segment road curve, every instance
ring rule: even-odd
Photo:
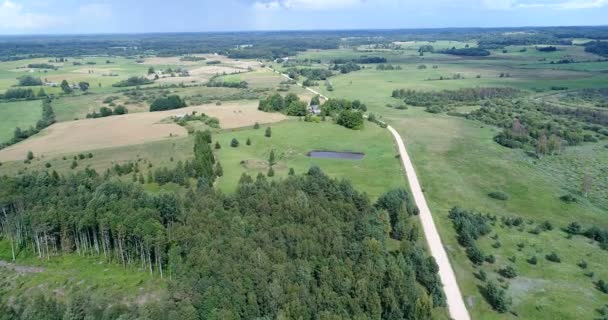
[[[440,238],[424,196],[412,163],[406,150],[402,138],[396,130],[390,126],[386,127],[391,133],[396,141],[401,159],[406,172],[406,176],[415,202],[419,209],[420,219],[428,246],[439,268],[439,274],[445,295],[449,313],[451,318],[457,320],[471,320],[470,316],[467,310],[454,273]],[[267,66],[266,68],[271,71],[277,73],[288,79],[293,80],[291,77]],[[315,94],[319,94],[323,99],[328,100],[325,96],[320,94],[311,88],[305,87],[308,90]],[[303,86],[301,83],[296,84]]]
[[[439,275],[442,282],[450,316],[456,320],[469,320],[471,319],[456,280],[454,272],[442,243],[423,193],[412,163],[406,150],[402,139],[398,132],[390,126],[386,126],[396,141],[401,159],[406,172],[406,176],[415,201],[420,211],[419,215],[427,243],[432,255],[436,261],[439,267]]]

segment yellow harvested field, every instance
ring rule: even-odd
[[[57,123],[44,130],[38,135],[10,147],[0,150],[0,161],[15,161],[25,159],[28,151],[32,151],[36,157],[43,156],[47,157],[61,154],[79,152],[114,147],[139,144],[188,135],[186,129],[172,122],[161,123],[167,118],[189,114],[195,111],[219,119],[221,128],[228,129],[250,126],[256,123],[269,123],[281,121],[287,118],[283,115],[276,113],[267,113],[257,110],[258,102],[253,101],[226,103],[222,105],[209,104],[159,112],[147,112],[93,119],[88,119]]]

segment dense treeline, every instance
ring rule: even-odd
[[[386,63],[387,61],[388,60],[384,57],[378,56],[362,56],[358,58],[348,59],[340,58],[331,60],[331,63],[336,64],[356,63],[357,64],[373,64]]]
[[[37,121],[36,126],[28,129],[22,129],[19,127],[15,128],[13,138],[6,142],[0,142],[0,149],[1,149],[26,139],[31,136],[35,135],[43,129],[56,122],[54,111],[52,107],[50,99],[45,99],[42,103],[42,112],[41,119]]]
[[[343,64],[335,64],[331,66],[331,70],[335,70],[338,71],[343,74],[349,73],[355,71],[361,70],[361,67],[357,64],[353,62],[347,62]]]
[[[603,56],[608,57],[608,42],[604,41],[593,41],[595,42],[590,42],[585,44],[585,51]]]
[[[171,110],[185,107],[187,106],[185,101],[181,99],[178,95],[170,95],[166,97],[160,97],[156,99],[151,103],[150,108],[150,112],[159,111]]]
[[[0,94],[0,99],[11,100],[33,100],[46,97],[48,96],[42,87],[36,94],[31,88],[12,88],[6,90],[4,94]]]
[[[436,50],[433,52],[440,53],[453,55],[464,56],[489,56],[491,52],[487,50],[482,48],[450,48],[452,49]]]
[[[225,195],[207,187],[190,188],[182,195],[175,193],[147,194],[136,185],[100,175],[89,169],[67,176],[44,172],[31,173],[18,177],[0,177],[0,197],[2,236],[11,241],[16,251],[33,250],[41,257],[72,252],[126,264],[140,265],[149,272],[169,278],[169,299],[129,308],[115,303],[111,305],[95,305],[81,293],[66,292],[68,304],[63,304],[53,297],[41,299],[37,297],[29,302],[17,300],[1,307],[3,314],[20,318],[25,309],[30,314],[44,314],[49,319],[69,318],[74,312],[90,319],[101,319],[111,309],[112,318],[133,319],[143,316],[148,319],[219,319],[288,318],[315,319],[320,315],[331,317],[393,319],[430,319],[432,308],[445,304],[435,261],[425,253],[414,232],[403,238],[401,249],[389,253],[386,243],[391,227],[388,210],[399,211],[402,219],[408,219],[405,190],[395,191],[373,207],[366,195],[355,191],[350,183],[329,178],[317,168],[311,168],[305,176],[292,176],[283,181],[268,182],[262,174],[255,179],[242,175],[235,194]]]
[[[46,63],[34,63],[26,65],[29,68],[34,68],[47,69],[56,70],[59,68],[54,65]]]
[[[540,33],[536,32],[534,33],[523,33],[515,34],[515,33],[507,35],[503,34],[502,35],[490,34],[481,35],[478,42],[478,46],[481,48],[490,49],[495,49],[513,45],[540,45],[544,44],[561,45],[571,45],[572,41],[568,39],[563,39],[553,34],[547,33]]]
[[[216,79],[209,81],[206,85],[206,86],[211,87],[218,87],[237,88],[244,89],[248,88],[248,82],[246,81],[225,81],[215,80]]]
[[[441,40],[468,41],[472,39],[479,39],[480,47],[501,47],[510,45],[561,44],[571,44],[570,38],[608,39],[608,28],[604,26],[592,27],[532,27],[510,28],[462,28],[370,30],[302,31],[246,32],[149,34],[131,35],[98,35],[92,36],[84,35],[9,37],[0,37],[0,60],[13,60],[46,56],[112,55],[123,56],[135,56],[152,52],[160,56],[188,55],[195,53],[216,53],[225,54],[237,59],[254,58],[272,59],[295,55],[298,52],[310,49],[336,49],[341,45],[354,47],[367,44],[389,44],[395,41],[422,40],[426,41]]]
[[[598,137],[608,136],[608,113],[601,110],[596,110],[588,108],[573,108],[522,100],[509,101],[505,100],[493,100],[484,102],[481,108],[470,113],[467,117],[503,128],[502,132],[493,139],[500,144],[512,148],[522,148],[534,152],[539,156],[559,153],[565,145],[576,145],[585,141],[592,142],[598,141]],[[586,133],[586,130],[593,133]]]
[[[487,88],[469,88],[454,90],[430,91],[420,91],[408,89],[401,89],[393,90],[392,97],[395,98],[404,99],[404,102],[413,106],[421,106],[425,107],[434,106],[460,105],[467,104],[476,103],[482,100],[501,98],[512,98],[517,96],[520,92],[518,89],[505,87],[491,87]]]
[[[154,81],[146,78],[144,77],[140,77],[134,76],[124,80],[120,81],[111,85],[114,87],[124,87],[137,86],[150,84],[154,83]]]
[[[286,72],[291,78],[296,79],[300,76],[306,77],[309,80],[325,80],[333,75],[332,71],[327,69],[315,68],[289,68]]]

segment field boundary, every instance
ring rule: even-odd
[[[423,193],[413,165],[405,148],[403,140],[398,132],[389,125],[387,128],[391,133],[396,141],[402,163],[405,170],[407,179],[416,204],[420,210],[419,214],[425,237],[431,254],[437,262],[439,269],[439,274],[443,287],[450,316],[454,319],[459,320],[471,320],[470,316],[466,307],[452,267],[436,227],[431,213]]]

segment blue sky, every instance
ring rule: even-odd
[[[153,0],[93,0],[89,1],[59,0],[0,0],[0,34],[58,34],[111,33],[175,32],[257,30],[400,28],[531,26],[560,25],[608,25],[608,0],[462,0],[458,1],[438,0],[413,1],[407,0],[213,0],[175,0],[171,1]]]

